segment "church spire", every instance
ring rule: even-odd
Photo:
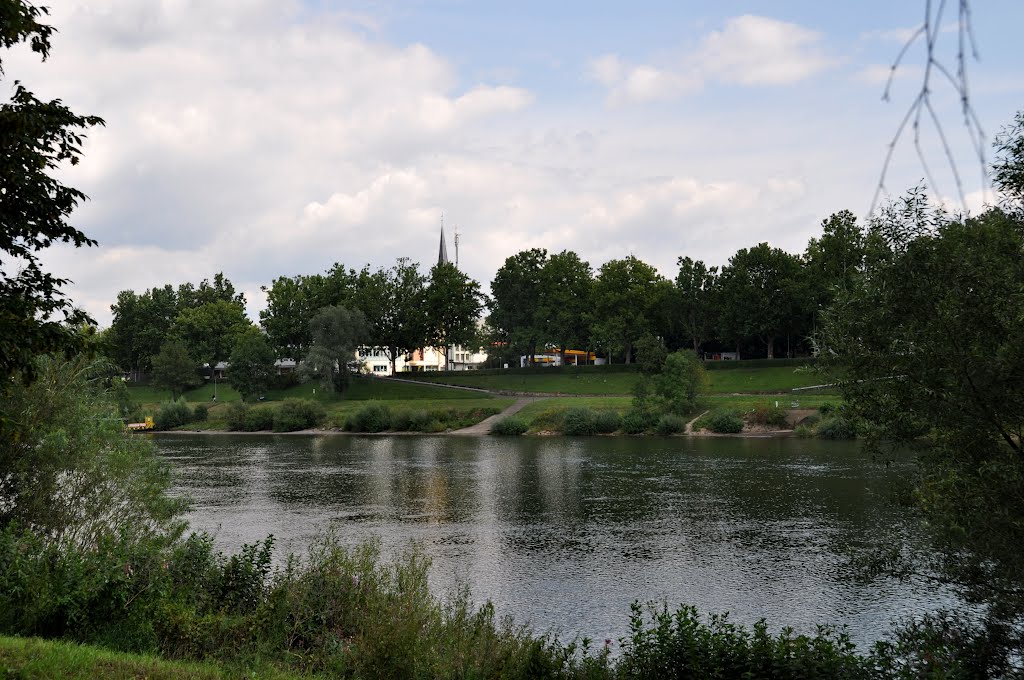
[[[443,224],[443,217],[442,219],[442,220],[439,251],[438,264],[448,264],[449,262],[446,247]]]

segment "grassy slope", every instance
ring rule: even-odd
[[[363,407],[370,401],[384,401],[394,411],[422,411],[455,410],[466,412],[478,409],[501,410],[512,404],[514,400],[510,398],[496,398],[491,395],[428,384],[412,384],[364,377],[354,379],[348,390],[340,394],[325,391],[313,382],[282,390],[269,391],[263,403],[269,405],[287,398],[313,399],[323,404],[328,412],[327,422],[334,425],[343,423],[347,415]],[[219,384],[216,403],[212,401],[213,386],[204,386],[185,395],[187,400],[194,403],[205,403],[209,408],[209,416],[206,422],[189,424],[180,429],[191,430],[226,430],[225,420],[229,402],[239,400],[237,392]],[[148,387],[129,387],[132,398],[142,404],[144,414],[154,414],[161,402],[170,399],[170,393]]]
[[[253,669],[231,669],[207,663],[188,663],[168,661],[155,657],[114,652],[95,647],[31,638],[0,637],[0,677],[32,679],[68,678],[73,679],[111,678],[115,679],[144,678],[155,680],[209,679],[254,677],[274,679],[297,678],[304,676],[283,673],[271,667],[260,667],[254,674]]]
[[[475,375],[471,372],[457,376],[438,376],[429,374],[415,374],[415,379],[426,382],[437,382],[496,390],[579,395],[626,395],[631,393],[640,376],[634,373],[580,373],[525,374],[512,371],[504,375]],[[749,368],[708,371],[711,394],[756,393],[785,393],[796,387],[815,386],[827,381],[819,375],[805,369],[788,366]]]
[[[426,382],[437,382],[493,390],[545,393],[558,393],[574,395],[595,395],[630,394],[638,378],[638,374],[626,373],[611,373],[604,375],[597,373],[553,373],[549,375],[520,373],[511,370],[508,374],[494,375],[476,375],[470,372],[457,376],[439,376],[428,373],[415,374],[414,379]]]
[[[284,390],[269,390],[266,395],[267,401],[276,401],[291,397],[313,399],[325,403],[353,400],[468,399],[489,398],[486,395],[434,385],[405,383],[359,377],[354,379],[346,392],[339,394],[325,391],[316,383],[301,384]],[[134,400],[145,405],[152,405],[169,400],[171,396],[169,391],[147,386],[129,386],[129,392]],[[184,394],[186,400],[193,403],[212,403],[215,385],[205,385]],[[217,404],[240,400],[239,394],[228,385],[222,383],[217,386]]]
[[[614,410],[622,414],[630,409],[632,397],[620,397],[574,397],[539,399],[527,405],[517,415],[527,421],[532,431],[555,429],[563,413],[572,408],[582,407],[597,410]],[[777,401],[782,408],[790,408],[794,400],[802,408],[816,408],[825,403],[840,404],[840,397],[829,395],[804,395],[794,398],[790,396],[779,397],[760,395],[706,395],[700,399],[695,416],[702,411],[719,408],[727,408],[749,411],[761,406],[774,406]]]
[[[424,411],[455,410],[463,413],[480,409],[500,411],[515,403],[513,398],[496,398],[488,396],[478,396],[467,393],[477,398],[422,398],[381,400],[395,413],[405,411]],[[330,426],[339,427],[350,414],[364,407],[371,399],[356,400],[329,401],[324,404],[328,411],[327,422]],[[188,430],[227,430],[226,417],[228,404],[218,404],[210,408],[208,421],[200,423],[191,423],[179,429]],[[455,392],[446,389],[445,393]],[[272,401],[266,407],[273,406]]]

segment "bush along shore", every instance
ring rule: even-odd
[[[538,635],[498,616],[490,603],[474,607],[464,590],[439,599],[427,588],[428,561],[413,550],[395,561],[385,561],[376,542],[348,549],[330,534],[313,543],[306,559],[288,558],[280,568],[272,568],[273,538],[247,547],[229,557],[214,550],[209,537],[194,535],[161,547],[115,540],[89,549],[55,548],[26,531],[10,527],[0,534],[0,559],[6,567],[0,576],[0,634],[54,639],[149,655],[163,660],[212,662],[229,676],[268,677],[428,678],[443,677],[514,678],[859,678],[898,677],[902,646],[891,641],[859,653],[843,631],[825,626],[806,636],[785,629],[775,634],[764,620],[747,629],[722,616],[702,617],[694,608],[635,604],[630,615],[630,633],[618,641],[562,640],[552,635]],[[0,646],[0,664],[14,671],[39,655],[8,643]],[[114,676],[120,662],[130,669],[140,662],[132,658],[102,664]],[[44,667],[35,677],[49,677]]]

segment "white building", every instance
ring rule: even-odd
[[[418,349],[408,354],[397,357],[395,364],[395,373],[423,371],[430,372],[449,370],[459,371],[476,369],[483,365],[488,356],[481,348],[474,350],[460,346],[452,346],[446,358],[443,348],[429,347]],[[383,376],[392,376],[391,361],[381,347],[364,347],[357,350],[355,359],[362,364],[362,372],[372,375]],[[449,263],[442,224],[440,239],[438,263]]]

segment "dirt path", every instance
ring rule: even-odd
[[[691,434],[693,431],[693,427],[694,423],[709,412],[708,410],[705,410],[690,421],[686,425],[685,434]]]
[[[525,397],[518,399],[511,405],[503,411],[495,415],[489,417],[474,425],[458,430],[451,432],[452,435],[488,435],[492,426],[498,421],[516,413],[532,402],[538,399],[538,397]]]

